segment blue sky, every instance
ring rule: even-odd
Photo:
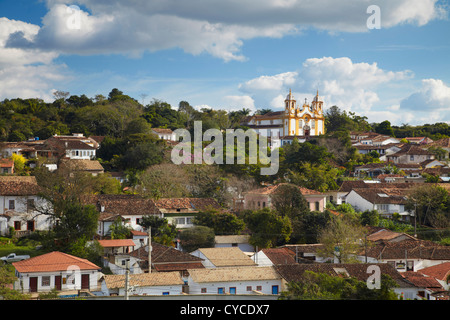
[[[153,98],[166,101],[175,107],[183,100],[198,108],[207,107],[225,110],[270,108],[276,110],[282,108],[284,98],[291,88],[298,103],[311,98],[318,89],[327,109],[333,105],[368,117],[372,123],[387,120],[396,125],[450,122],[450,23],[448,19],[449,2],[434,0],[395,0],[361,1],[303,0],[192,0],[188,1],[166,0],[107,0],[82,0],[76,1],[54,0],[0,0],[0,99],[38,97],[48,101],[54,100],[52,92],[58,90],[93,97],[97,94],[107,95],[113,87],[148,104]],[[378,5],[381,29],[368,29],[367,22],[374,14],[366,9],[371,5]]]

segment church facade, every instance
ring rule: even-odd
[[[310,105],[306,101],[300,108],[290,91],[285,100],[284,111],[269,112],[262,115],[255,115],[248,117],[243,125],[255,130],[259,134],[268,138],[271,144],[271,149],[291,143],[295,137],[300,142],[304,142],[312,136],[317,136],[325,133],[325,121],[323,113],[323,102],[319,96],[318,91]]]

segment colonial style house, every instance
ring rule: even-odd
[[[254,252],[254,247],[249,243],[250,235],[221,235],[219,236],[215,236],[215,246],[216,248],[225,247],[237,247],[244,252]]]
[[[172,129],[164,128],[153,128],[152,127],[151,132],[157,135],[160,139],[168,141],[177,141],[176,133],[171,130]]]
[[[378,175],[388,173],[389,166],[395,166],[399,171],[403,171],[406,175],[412,178],[416,175],[413,174],[416,173],[419,178],[420,176],[420,171],[422,167],[419,163],[404,163],[382,162],[377,163],[371,163],[355,167],[354,172],[354,177],[362,177],[367,176],[375,179]]]
[[[449,293],[437,279],[433,277],[427,276],[419,272],[406,271],[408,272],[402,272],[402,276],[408,281],[417,287],[422,289],[417,292],[417,294],[413,299],[424,300],[449,300]]]
[[[191,255],[198,257],[203,259],[202,264],[207,268],[237,267],[238,266],[256,266],[256,264],[250,257],[237,247],[225,247],[221,248],[201,248],[191,252]]]
[[[249,191],[244,193],[244,209],[250,209],[255,210],[262,209],[266,207],[271,208],[272,204],[272,196],[276,193],[279,186],[284,184],[277,184],[254,190]],[[323,193],[313,190],[298,186],[297,185],[298,190],[305,198],[309,205],[310,211],[318,211],[323,212],[326,207],[326,199],[327,195]]]
[[[384,241],[369,246],[358,255],[358,259],[361,261],[366,261],[369,263],[386,263],[391,265],[396,268],[399,272],[412,271],[419,271],[422,269],[438,265],[444,263],[450,262],[450,247],[439,245],[430,241],[412,239],[395,242]]]
[[[0,176],[0,235],[6,235],[11,227],[17,236],[25,235],[37,230],[47,230],[50,228],[49,215],[39,214],[38,209],[44,209],[48,204],[43,198],[39,197],[39,188],[35,176]]]
[[[395,213],[399,214],[402,220],[409,221],[411,213],[404,208],[407,201],[406,195],[407,195],[406,189],[394,188],[356,188],[349,192],[346,197],[346,203],[350,204],[358,211],[363,212],[367,210],[371,211],[376,209],[382,217],[388,218],[392,218]]]
[[[375,144],[377,145],[369,144],[358,144],[353,146],[358,150],[359,154],[368,154],[373,151],[375,151],[380,155],[378,159],[381,161],[387,161],[386,156],[392,154],[401,150],[400,144],[392,143],[388,143],[390,144]]]
[[[193,218],[201,211],[210,209],[221,210],[223,209],[215,199],[211,198],[162,198],[155,201],[155,205],[163,217],[167,219],[170,224],[174,224],[178,229],[189,228],[193,226]]]
[[[189,277],[187,282],[189,294],[213,295],[221,294],[226,294],[255,295],[253,294],[278,295],[282,289],[281,277],[273,267],[261,267],[241,266],[239,267],[209,268],[201,269],[194,269],[189,271]]]
[[[450,262],[445,262],[433,266],[420,269],[418,272],[419,273],[423,274],[424,276],[431,277],[437,280],[439,283],[444,289],[445,290],[449,291],[450,289]]]
[[[273,266],[282,277],[283,281],[282,287],[285,288],[287,283],[294,281],[302,281],[304,272],[308,271],[316,273],[324,273],[336,277],[350,277],[367,283],[370,276],[375,273],[370,268],[379,268],[380,275],[387,275],[391,277],[397,285],[398,287],[393,288],[394,292],[400,297],[407,299],[416,299],[423,287],[419,287],[408,281],[391,265],[383,263],[374,263],[364,264],[360,263],[354,264],[314,263],[316,264],[298,264],[284,265],[282,264]]]
[[[158,217],[162,217],[162,215],[152,199],[146,198],[138,195],[126,194],[120,194],[116,195],[96,195],[91,197],[87,197],[84,201],[85,204],[90,204],[95,205],[100,214],[98,233],[99,237],[104,237],[109,236],[110,232],[109,227],[117,219],[121,220],[133,230],[144,231],[142,226],[139,223],[145,215],[157,215]]]
[[[445,138],[438,140],[427,144],[421,147],[428,149],[431,147],[438,148],[440,148],[447,152],[446,153],[444,157],[445,159],[449,159],[450,157],[450,138]]]
[[[78,171],[85,172],[92,174],[94,176],[104,173],[104,169],[103,167],[98,160],[82,159],[61,159],[59,163],[59,167],[63,170],[67,169],[71,171],[72,172]]]
[[[4,159],[0,159],[0,174],[13,174],[14,172],[14,162],[12,159],[6,158],[2,158]]]
[[[260,250],[251,257],[255,263],[259,266],[272,266],[280,264],[292,264],[297,263],[295,253],[291,250],[286,247],[282,247],[280,248],[268,248]]]
[[[98,281],[100,277],[99,272],[101,268],[87,260],[64,253],[55,251],[49,253],[13,263],[18,280],[15,284],[15,289],[25,293],[35,293],[48,292],[55,288],[61,294],[70,292],[75,293],[79,290],[94,291],[98,290]]]
[[[99,143],[93,138],[86,137],[82,134],[75,133],[71,135],[55,135],[45,140],[43,144],[36,146],[37,156],[39,157],[43,157],[56,162],[62,159],[93,160],[96,156],[96,151],[99,147]]]
[[[418,164],[427,160],[435,159],[435,155],[427,150],[419,146],[412,144],[404,144],[400,150],[392,154],[386,155],[387,161],[396,164]]]
[[[180,273],[182,277],[186,277],[190,269],[199,269],[204,268],[202,263],[203,259],[189,253],[177,250],[173,247],[163,245],[158,243],[152,242],[150,255],[148,251],[148,246],[142,247],[132,251],[127,255],[130,260],[130,264],[135,266],[135,273],[141,273],[148,272],[149,258],[151,262],[151,272],[172,272],[176,271]]]
[[[366,240],[372,243],[377,244],[375,243],[392,242],[398,242],[408,240],[416,240],[418,239],[414,237],[405,233],[396,232],[386,229],[378,227],[368,227],[370,233],[366,236]]]
[[[150,273],[128,274],[128,294],[131,295],[145,296],[150,295],[179,295],[183,294],[183,290],[184,282],[178,272],[166,272],[162,273]],[[101,296],[125,295],[126,275],[104,275],[101,279]]]
[[[0,142],[0,155],[5,158],[9,158],[14,154],[22,155],[25,159],[37,158],[37,148],[44,144],[45,140],[31,139],[32,140],[17,142]]]

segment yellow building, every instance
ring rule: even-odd
[[[323,102],[319,96],[318,91],[310,105],[306,100],[300,108],[290,91],[285,100],[285,104],[284,111],[269,112],[263,115],[255,115],[247,119],[245,125],[253,129],[259,134],[271,138],[272,148],[284,145],[284,144],[291,143],[295,136],[299,142],[303,142],[312,136],[317,136],[325,133],[325,121],[323,113]],[[273,145],[278,139],[281,145]]]

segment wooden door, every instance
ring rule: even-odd
[[[55,289],[61,291],[62,289],[62,277],[60,276],[55,276]]]
[[[89,285],[90,279],[89,274],[82,274],[81,277],[81,289],[88,289],[89,291],[90,287]]]
[[[30,277],[29,280],[29,284],[30,292],[37,292],[38,286],[38,277]]]

